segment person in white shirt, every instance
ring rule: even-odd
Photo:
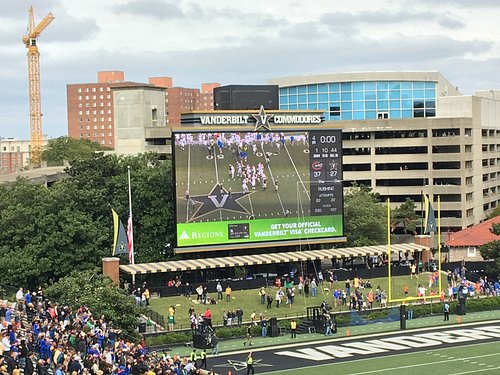
[[[24,291],[22,287],[20,288],[19,289],[16,294],[16,299],[18,303],[20,303],[24,302]]]

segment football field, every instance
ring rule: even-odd
[[[486,322],[427,327],[403,331],[384,332],[350,337],[334,337],[318,341],[300,342],[300,338],[283,345],[278,345],[271,348],[256,348],[252,353],[256,374],[299,374],[303,375],[328,374],[356,375],[371,374],[379,374],[394,375],[403,373],[410,374],[423,374],[457,375],[478,373],[491,374],[500,374],[500,320]],[[226,374],[230,370],[234,373],[246,373],[245,359],[248,354],[248,349],[210,358],[210,365],[217,374]]]
[[[190,142],[175,145],[177,217],[178,223],[186,223],[250,219],[265,219],[285,217],[310,216],[309,169],[309,149],[305,132],[287,133],[282,139],[277,133],[273,138],[236,143],[230,140],[230,134],[218,135],[216,139],[225,139],[220,145],[213,141],[215,135],[209,135],[203,140],[194,139]]]
[[[357,375],[379,374],[392,375],[406,374],[417,375],[437,374],[442,375],[489,374],[500,374],[500,342],[464,345],[459,347],[432,350],[374,358],[354,360],[340,363],[309,366],[293,370],[264,372],[257,373],[278,375],[291,373],[305,375],[328,374]]]

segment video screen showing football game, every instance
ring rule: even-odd
[[[312,240],[343,236],[342,154],[341,129],[327,130],[255,132],[174,132],[174,157],[176,190],[177,250],[181,252],[183,247],[297,240],[305,239]]]

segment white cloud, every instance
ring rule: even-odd
[[[500,11],[500,1],[477,0],[409,1],[360,0],[356,2],[333,2],[329,0],[316,0],[313,7],[296,0],[267,1],[219,0],[204,1],[186,0],[88,0],[84,1],[54,0],[0,1],[0,136],[28,137],[27,62],[21,38],[26,31],[28,7],[33,3],[37,22],[51,10],[56,18],[40,37],[43,125],[45,133],[56,137],[67,133],[66,83],[95,82],[98,70],[124,70],[128,80],[147,82],[149,76],[174,76],[174,84],[187,87],[199,87],[202,82],[220,82],[224,84],[251,83],[265,83],[267,79],[282,76],[362,70],[439,70],[466,94],[474,90],[500,87],[500,74],[496,71],[500,58],[500,32],[496,26]]]

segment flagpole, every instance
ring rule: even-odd
[[[438,214],[438,221],[437,225],[438,237],[438,278],[439,291],[441,295],[442,289],[441,290],[442,286],[441,276],[442,278],[441,271],[441,225],[440,204],[440,197],[438,194],[438,201],[437,199],[438,207],[437,206]]]
[[[425,207],[425,203],[423,190],[421,190],[421,208],[422,206],[421,215],[421,235],[424,235],[425,233],[424,215]]]
[[[392,260],[391,253],[391,249],[390,228],[390,219],[391,215],[390,200],[388,197],[387,202],[387,244],[388,266],[388,291],[389,299],[392,300],[392,289],[391,270]]]
[[[129,239],[129,247],[131,241],[132,245],[132,249],[130,257],[130,264],[135,264],[135,259],[133,244],[133,232],[132,225],[133,221],[132,210],[132,205],[131,184],[131,168],[132,167],[128,166],[128,185],[129,207],[129,215],[130,229],[130,233],[132,234]],[[135,285],[135,273],[132,273],[132,285]]]

